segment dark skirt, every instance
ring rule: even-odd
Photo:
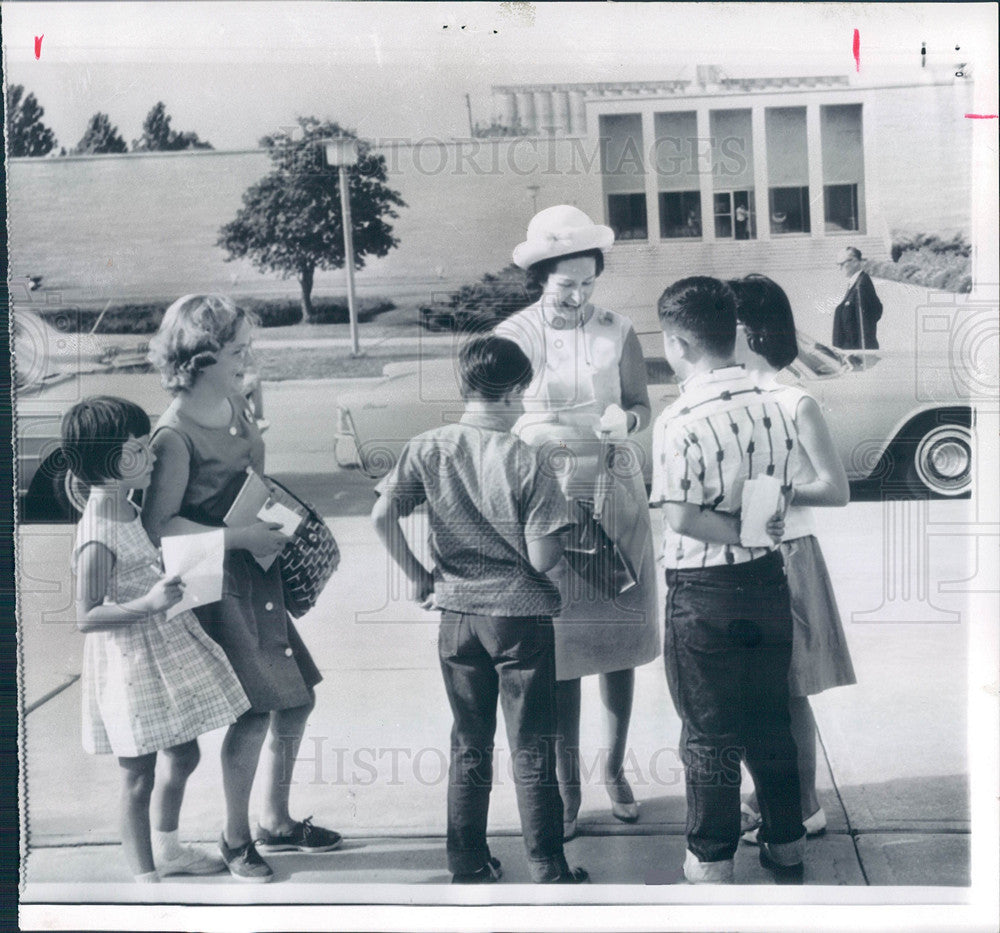
[[[789,675],[790,696],[800,697],[819,693],[833,687],[857,683],[831,581],[818,542],[813,535],[806,536],[781,542],[780,549],[784,557],[792,608],[793,630],[792,660]]]
[[[226,553],[222,601],[194,610],[207,634],[222,647],[251,703],[253,712],[267,712],[303,706],[312,702],[312,688],[323,678],[285,609],[279,568],[276,560],[265,573],[249,552],[237,549]]]

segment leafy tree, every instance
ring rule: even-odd
[[[33,93],[24,96],[24,85],[9,85],[6,96],[6,118],[10,156],[45,156],[57,145],[53,131],[42,123],[41,118],[44,114],[44,110],[39,104]]]
[[[127,145],[118,132],[117,127],[111,125],[108,115],[98,111],[91,118],[84,134],[74,150],[74,154],[99,154],[122,153],[127,152]]]
[[[143,136],[138,140],[133,140],[132,151],[176,151],[188,149],[213,149],[209,142],[200,140],[197,134],[192,132],[176,132],[170,126],[171,119],[165,109],[165,104],[161,101],[156,104],[147,115],[143,124]]]
[[[248,189],[235,219],[221,228],[217,244],[228,252],[226,261],[247,257],[261,271],[278,272],[283,279],[295,275],[300,283],[302,312],[307,321],[313,317],[311,297],[315,270],[343,268],[345,261],[338,170],[327,166],[320,140],[336,136],[357,137],[334,122],[321,122],[314,117],[298,117],[302,138],[293,139],[290,133],[282,132],[264,137],[259,144],[268,151],[274,170]],[[356,269],[364,268],[366,256],[382,257],[399,244],[386,220],[399,217],[394,208],[407,206],[398,193],[386,186],[385,157],[372,153],[369,144],[359,140],[359,163],[348,171],[355,263]]]

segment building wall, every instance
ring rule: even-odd
[[[866,146],[866,160],[872,185],[868,200],[875,202],[884,219],[884,233],[902,229],[917,232],[970,231],[971,212],[972,121],[963,116],[972,110],[972,84],[957,82],[953,85],[887,89],[871,97],[865,105],[870,112],[872,132]]]
[[[57,159],[16,159],[8,161],[11,276],[42,275],[43,287],[57,290],[56,300],[99,303],[130,298],[165,298],[200,289],[245,293],[296,294],[297,284],[255,271],[248,263],[227,263],[216,243],[219,227],[234,217],[245,189],[270,169],[265,154],[206,152]],[[586,138],[561,137],[385,145],[390,185],[408,202],[392,225],[401,245],[385,258],[370,260],[357,278],[361,294],[385,294],[422,300],[507,264],[535,208],[572,202],[599,220],[604,212],[599,153]],[[898,229],[929,232],[969,231],[971,128],[963,114],[970,109],[971,89],[960,85],[867,91],[864,100],[864,161],[869,201],[876,215],[860,245],[868,253],[887,257],[890,233]],[[844,241],[833,237],[730,243],[671,240],[663,247],[656,236],[650,243],[623,243],[612,252],[609,264],[628,284],[621,300],[646,303],[659,282],[692,271],[737,274],[740,270],[823,267]],[[331,272],[317,275],[316,294],[343,293],[343,273]]]

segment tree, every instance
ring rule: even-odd
[[[164,103],[160,100],[148,113],[143,124],[143,136],[138,140],[133,140],[132,151],[176,151],[188,149],[213,149],[209,142],[200,140],[197,134],[192,132],[180,133],[171,129],[170,123],[171,119],[166,112]]]
[[[91,118],[84,134],[74,150],[74,154],[99,154],[122,153],[127,152],[127,145],[118,132],[117,127],[111,125],[108,115],[98,111]]]
[[[262,138],[259,144],[268,151],[274,170],[244,192],[243,205],[235,219],[221,228],[217,244],[228,252],[226,261],[247,257],[261,271],[278,272],[283,279],[295,275],[300,283],[302,312],[307,321],[313,317],[311,297],[315,270],[343,268],[345,261],[338,170],[327,166],[320,140],[340,135],[357,137],[334,122],[321,122],[313,117],[299,117],[302,138],[294,139],[290,133],[282,132]],[[349,190],[356,269],[364,268],[366,256],[382,257],[399,244],[386,220],[399,217],[394,208],[407,206],[398,193],[386,186],[385,156],[373,154],[367,142],[359,141],[359,163],[348,171]]]
[[[54,132],[40,121],[45,111],[38,103],[32,92],[22,99],[24,92],[24,85],[12,85],[8,87],[6,98],[6,119],[10,157],[47,155],[57,144]]]

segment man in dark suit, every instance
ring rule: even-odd
[[[844,349],[878,349],[876,326],[882,314],[882,306],[870,277],[862,269],[862,254],[856,247],[848,247],[844,251],[838,264],[844,271],[849,280],[848,292],[835,310],[832,342],[834,346]]]

